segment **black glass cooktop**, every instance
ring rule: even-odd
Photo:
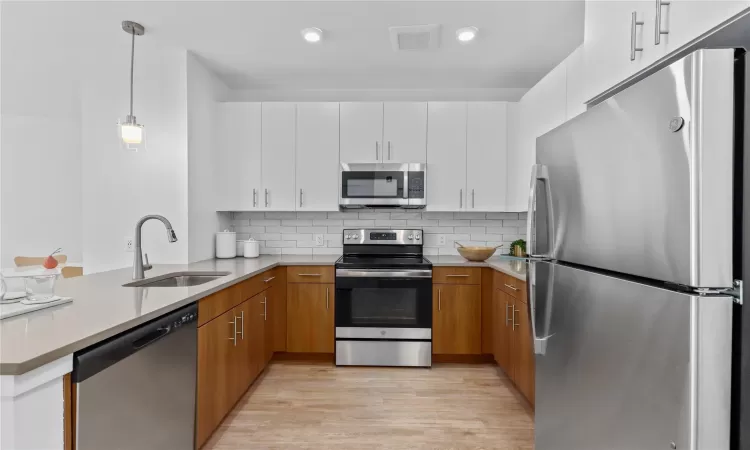
[[[344,255],[336,262],[335,267],[340,268],[359,269],[382,268],[415,269],[432,268],[432,263],[428,260],[420,256],[364,256]]]

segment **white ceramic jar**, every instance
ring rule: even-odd
[[[259,242],[255,241],[254,239],[250,238],[249,240],[245,241],[244,246],[244,258],[257,258],[259,255]]]
[[[237,254],[236,241],[236,232],[232,232],[225,230],[226,231],[216,233],[216,258],[235,258]]]

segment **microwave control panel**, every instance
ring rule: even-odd
[[[421,171],[418,172],[414,171],[410,171],[408,174],[408,198],[423,199],[425,198],[425,173]]]

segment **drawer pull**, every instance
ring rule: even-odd
[[[445,276],[448,277],[468,277],[471,275],[467,274],[449,274]]]
[[[275,279],[277,277],[271,277],[269,278],[264,280],[264,283],[267,283]]]
[[[514,308],[516,307],[513,307],[512,322],[512,329],[515,330],[519,325],[516,321],[516,313],[520,311]]]
[[[508,323],[511,319],[509,318],[508,311],[509,308],[512,308],[512,305],[509,305],[507,301],[506,303],[505,314],[505,325],[507,328]]]
[[[317,277],[321,276],[321,274],[319,273],[308,274],[306,273],[301,273],[297,275],[300,276]]]
[[[519,291],[519,289],[513,286],[508,284],[503,284],[507,287],[515,291]]]

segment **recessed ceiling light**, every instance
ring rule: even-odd
[[[304,39],[308,42],[312,43],[316,43],[322,40],[322,35],[323,33],[321,29],[312,27],[310,28],[306,28],[301,30],[301,34]]]
[[[462,43],[467,43],[473,41],[476,37],[478,30],[476,27],[465,27],[457,30],[456,35],[457,40]]]

